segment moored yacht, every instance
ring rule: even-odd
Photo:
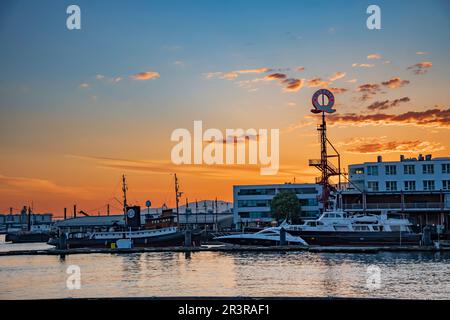
[[[228,235],[217,237],[213,239],[225,243],[243,245],[275,246],[280,244],[280,239],[281,227],[271,227],[260,231],[256,233],[247,233]],[[300,245],[307,246],[308,244],[301,238],[297,236],[294,236],[286,232],[285,237],[285,241],[287,245]]]
[[[408,219],[388,218],[387,214],[375,215],[350,215],[340,210],[334,210],[332,211],[326,211],[317,219],[305,220],[303,224],[298,225],[294,225],[284,222],[281,225],[291,234],[295,236],[299,236],[311,245],[356,245],[360,246],[381,245],[420,245],[421,235],[411,231],[411,224]]]

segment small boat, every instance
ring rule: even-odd
[[[280,239],[281,227],[270,227],[256,233],[246,233],[221,236],[213,239],[225,243],[243,245],[275,246],[280,244]],[[306,246],[308,245],[301,237],[293,236],[286,231],[286,244],[291,245],[301,245]]]
[[[44,242],[44,243],[48,241],[52,234],[51,232],[50,225],[32,225],[29,230],[15,230],[9,229],[6,233],[5,238],[5,242],[20,243],[29,243]]]

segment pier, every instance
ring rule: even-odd
[[[119,254],[142,253],[171,252],[193,253],[198,252],[226,252],[230,253],[237,252],[296,252],[331,253],[366,253],[395,252],[445,252],[450,251],[450,247],[442,247],[438,248],[434,246],[389,246],[369,247],[337,246],[304,246],[288,245],[286,246],[241,246],[187,247],[182,246],[172,247],[148,247],[136,248],[116,249],[104,248],[82,248],[61,250],[59,249],[35,250],[18,250],[14,251],[0,252],[0,256],[35,255],[56,255],[61,256],[77,254]]]

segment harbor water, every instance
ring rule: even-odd
[[[450,299],[450,253],[392,252],[369,254],[290,252],[286,253],[268,252],[237,252],[233,253],[215,252],[198,252],[189,254],[181,253],[89,254],[68,255],[64,258],[48,255],[0,256],[0,299],[85,298],[104,297],[219,296],[278,296],[311,297],[402,298],[421,299]],[[46,244],[5,244],[1,237],[0,242],[0,250],[5,251],[10,250],[45,248]],[[68,288],[69,266],[76,266],[80,272],[80,289]]]

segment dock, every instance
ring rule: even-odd
[[[374,254],[382,252],[446,252],[450,251],[450,247],[445,247],[437,248],[434,246],[393,246],[371,247],[335,246],[300,246],[290,245],[288,246],[222,246],[208,247],[204,246],[200,247],[145,247],[121,249],[99,248],[86,248],[68,249],[62,250],[58,249],[36,250],[21,250],[0,252],[0,256],[37,255],[56,255],[61,256],[79,254],[120,254],[143,253],[178,252],[183,253],[208,252],[224,252],[228,253],[239,252],[301,252],[324,253],[367,253]]]

